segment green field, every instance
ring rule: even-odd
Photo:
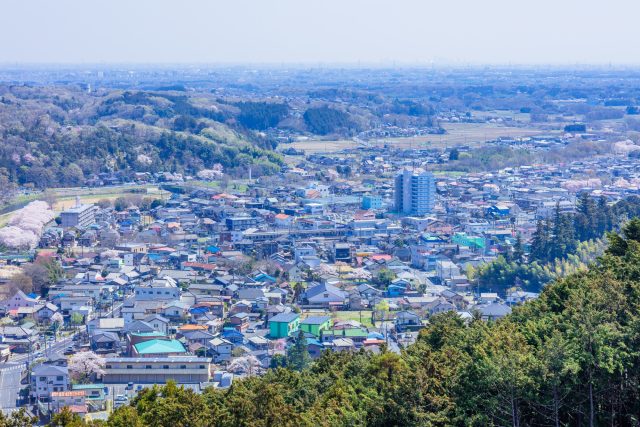
[[[220,191],[225,191],[229,193],[240,193],[245,194],[248,190],[248,185],[253,183],[255,180],[241,179],[235,180],[230,180],[225,188],[223,189],[219,181],[199,181],[201,180],[188,181],[185,183],[189,186],[196,187],[201,187],[219,190]]]
[[[412,137],[393,137],[367,141],[366,146],[380,146],[387,144],[402,148],[428,149],[435,148],[444,149],[459,146],[466,146],[479,147],[487,141],[502,137],[523,137],[541,134],[542,130],[529,126],[525,127],[507,126],[489,123],[445,123],[441,126],[448,132],[442,135],[424,135]],[[306,154],[334,152],[358,146],[362,144],[349,138],[340,140],[309,140],[295,142],[289,145],[298,150],[303,150]]]
[[[371,310],[363,310],[361,311],[338,311],[334,313],[336,320],[351,320],[361,322],[364,327],[370,328],[373,326],[371,322]]]

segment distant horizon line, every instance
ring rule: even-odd
[[[490,62],[482,63],[478,62],[448,61],[393,61],[354,61],[350,62],[330,61],[299,61],[247,62],[229,61],[207,62],[102,62],[56,62],[0,61],[0,69],[56,68],[60,69],[89,67],[98,68],[115,68],[119,67],[142,68],[265,68],[294,69],[298,68],[327,69],[347,68],[352,69],[477,69],[485,68],[490,69],[620,69],[640,69],[640,63],[596,62],[590,63],[584,62],[538,62]]]

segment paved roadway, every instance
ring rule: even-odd
[[[29,361],[30,356],[33,359],[34,354],[41,352],[46,356],[52,355],[56,353],[62,353],[66,347],[73,345],[72,336],[69,336],[58,340],[54,342],[47,342],[46,352],[44,346],[41,341],[40,343],[41,345],[40,350],[32,352],[31,356],[29,353],[13,354],[10,358],[10,362],[19,363],[23,363]]]
[[[22,373],[25,367],[23,363],[5,363],[0,365],[0,409],[4,412],[8,412],[17,407],[16,403],[19,397],[19,390],[23,387],[21,383]]]
[[[57,353],[62,354],[66,348],[73,345],[73,335],[71,335],[55,341],[47,341],[46,349],[40,340],[41,347],[37,352],[21,354],[12,354],[8,363],[0,364],[0,410],[7,412],[15,408],[19,394],[19,390],[24,386],[21,383],[22,374],[25,369],[28,362],[33,361],[34,353],[42,353],[47,357]],[[121,303],[116,305],[103,317],[110,317],[114,311],[117,316],[123,304]],[[125,384],[122,387],[124,392]]]

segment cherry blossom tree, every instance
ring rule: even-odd
[[[56,335],[57,337],[57,332],[64,323],[64,319],[61,313],[59,312],[55,312],[51,317],[50,321]]]
[[[256,357],[252,355],[247,356],[241,357],[235,359],[231,362],[227,368],[229,372],[236,373],[247,373],[248,377],[258,373],[261,368],[261,363]]]
[[[68,368],[71,378],[80,383],[89,383],[94,376],[100,376],[104,374],[105,359],[90,351],[75,353],[69,360]]]
[[[55,215],[47,203],[43,201],[35,201],[30,203],[12,215],[7,226],[0,229],[0,244],[11,248],[20,249],[31,249],[37,246],[43,229],[46,224],[55,218]]]

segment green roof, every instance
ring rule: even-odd
[[[328,336],[332,335],[333,336],[356,337],[366,337],[368,334],[368,332],[362,329],[356,328],[352,328],[350,329],[331,329],[323,331],[322,334]]]
[[[184,348],[183,344],[176,340],[161,340],[155,339],[149,341],[138,343],[134,345],[135,349],[138,354],[151,354],[174,353],[186,353],[186,349]]]
[[[368,332],[361,329],[345,329],[344,332],[344,336],[349,337],[366,337],[368,334]]]
[[[72,384],[72,389],[75,390],[95,389],[101,389],[105,387],[104,384]]]
[[[153,336],[164,336],[164,334],[160,332],[156,331],[152,331],[148,332],[132,332],[131,335],[134,336],[146,337]]]

